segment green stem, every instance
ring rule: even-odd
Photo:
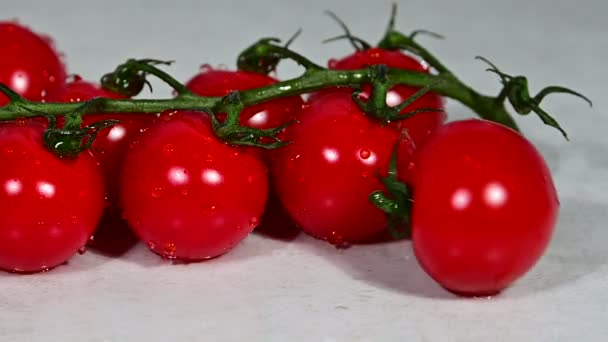
[[[403,84],[418,87],[430,86],[435,93],[457,100],[472,109],[479,117],[501,123],[512,128],[517,129],[515,122],[502,104],[496,102],[494,97],[487,96],[480,94],[449,75],[434,75],[404,70],[387,68],[387,80],[390,85]],[[373,78],[372,69],[364,69],[343,71],[310,69],[300,77],[263,87],[240,92],[240,99],[245,107],[264,102],[276,98],[304,94],[328,87],[339,86],[353,86],[372,82]],[[167,110],[209,109],[218,112],[226,112],[230,104],[221,97],[205,97],[187,94],[175,98],[155,100],[150,99],[134,100],[122,100],[104,99],[95,106],[95,113],[157,113]],[[22,117],[30,117],[39,116],[41,112],[50,115],[64,115],[75,110],[83,104],[75,103],[40,103],[23,100],[12,102],[8,105],[0,108],[0,120],[12,120]]]

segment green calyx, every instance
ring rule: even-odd
[[[391,107],[386,103],[386,97],[391,85],[388,81],[387,75],[388,69],[385,65],[374,65],[370,70],[373,88],[369,100],[365,102],[360,98],[361,90],[353,91],[352,98],[364,112],[380,120],[383,124],[387,124],[393,121],[403,120],[411,117],[419,113],[426,112],[443,112],[443,110],[435,108],[422,108],[402,114],[401,112],[419,98],[428,92],[441,81],[431,85],[425,86],[397,106]]]
[[[397,177],[397,162],[398,148],[395,146],[389,165],[389,169],[387,177],[378,176],[388,192],[387,194],[381,190],[377,190],[369,195],[369,201],[385,213],[388,221],[388,227],[390,232],[394,239],[402,239],[411,236],[411,212],[413,203],[411,192],[406,184],[399,181]]]

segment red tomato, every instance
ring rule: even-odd
[[[107,195],[113,210],[117,207],[119,175],[124,156],[132,140],[155,121],[156,117],[152,115],[128,113],[108,114],[89,114],[83,116],[83,125],[89,125],[95,122],[110,119],[116,119],[121,121],[110,128],[102,130],[97,136],[91,148],[95,160],[99,162],[103,172],[106,186]],[[58,102],[80,102],[99,97],[118,99],[123,99],[121,95],[104,90],[97,85],[83,80],[76,76],[73,81],[48,94],[47,100]]]
[[[202,72],[195,76],[186,84],[187,88],[196,94],[202,96],[224,96],[233,91],[253,89],[270,85],[278,81],[267,75],[243,71],[233,71],[213,69],[205,65]],[[263,103],[246,108],[242,113],[240,117],[240,124],[247,126],[261,129],[278,127],[292,120],[300,110],[303,102],[300,96],[289,96],[267,101]]]
[[[0,54],[1,58],[0,67],[0,82],[6,85],[27,99],[34,101],[39,101],[43,99],[46,93],[60,87],[64,82],[66,75],[65,68],[60,58],[53,48],[49,38],[38,35],[26,28],[14,22],[0,22]],[[8,105],[8,98],[0,92],[0,106]]]
[[[414,58],[399,51],[391,51],[378,48],[373,48],[356,52],[339,60],[329,60],[329,68],[339,70],[349,70],[365,68],[372,65],[384,64],[390,67],[428,73],[429,71],[428,67]],[[421,146],[431,132],[444,123],[447,115],[443,112],[424,112],[418,114],[413,117],[400,121],[395,125],[397,129],[406,128],[416,146]],[[443,99],[435,93],[427,93],[407,107],[401,113],[405,113],[423,108],[427,108],[444,109]],[[387,105],[394,106],[398,105],[419,90],[418,88],[402,85],[398,85],[391,88],[387,95]],[[353,89],[347,88],[332,88],[321,91],[321,94],[331,91],[339,91],[351,93]],[[362,87],[363,92],[360,96],[367,98],[371,92],[371,85],[367,84]]]
[[[65,262],[87,243],[100,218],[104,204],[103,180],[100,171],[92,157],[85,152],[75,159],[59,158],[44,147],[42,140],[43,126],[34,123],[24,124],[7,123],[0,126],[0,204],[2,211],[0,218],[0,269],[16,272],[35,272],[48,270]]]
[[[138,236],[155,252],[167,258],[175,258],[183,260],[201,260],[217,256],[226,252],[247,236],[259,223],[264,209],[268,189],[266,169],[262,161],[246,150],[229,146],[219,141],[212,131],[208,117],[202,113],[179,113],[163,118],[142,135],[141,140],[134,142],[127,154],[121,176],[121,196],[125,217]]]
[[[550,173],[542,157],[532,145],[518,133],[495,123],[479,120],[467,120],[448,124],[438,129],[416,154],[414,173],[413,240],[416,255],[423,268],[439,283],[453,292],[470,295],[487,295],[499,292],[521,276],[535,264],[545,249],[551,237],[558,212],[559,202]]]
[[[213,69],[208,66],[204,66],[202,72],[195,76],[187,83],[187,87],[196,94],[203,96],[224,96],[235,90],[246,90],[270,85],[276,83],[276,79],[263,74],[243,71],[232,71]],[[272,100],[246,108],[240,115],[240,124],[260,129],[272,128],[280,126],[296,118],[302,107],[303,102],[300,96],[292,96]],[[281,237],[294,231],[298,231],[287,218],[288,217],[278,200],[270,200],[263,220],[259,228],[271,235]],[[266,156],[269,154],[258,150],[257,152]],[[272,194],[270,198],[276,198]]]
[[[400,138],[401,134],[396,130],[382,127],[379,122],[365,115],[347,93],[339,92],[318,97],[303,109],[300,122],[289,127],[286,132],[287,139],[294,142],[277,150],[271,162],[274,185],[281,202],[291,216],[304,231],[314,236],[338,245],[351,242],[365,242],[376,238],[387,226],[386,216],[367,199],[373,191],[385,189],[376,174],[386,176],[391,155],[398,142],[402,151],[400,165],[405,165],[409,162],[407,155],[412,152],[411,140],[406,137]]]

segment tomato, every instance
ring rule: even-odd
[[[65,262],[87,243],[101,216],[104,204],[103,180],[100,171],[92,157],[85,152],[75,159],[59,158],[44,147],[42,140],[43,125],[21,122],[0,124],[0,205],[2,212],[0,219],[0,269],[16,272],[35,272],[48,270]]]
[[[89,125],[95,122],[110,119],[119,119],[120,123],[99,132],[90,150],[95,158],[99,162],[103,172],[107,195],[113,211],[117,208],[118,188],[120,168],[124,159],[125,154],[132,140],[155,121],[156,117],[152,115],[129,113],[108,113],[104,114],[89,114],[83,116],[83,125]],[[117,99],[124,99],[121,95],[104,90],[94,83],[84,81],[76,75],[74,80],[48,94],[47,100],[58,102],[79,102],[88,100],[98,97]]]
[[[235,90],[245,90],[267,86],[276,83],[276,79],[266,75],[252,72],[214,69],[208,66],[204,66],[199,74],[193,77],[186,85],[192,92],[201,96],[224,96]],[[262,129],[278,127],[296,118],[302,108],[303,102],[300,96],[289,96],[268,101],[244,109],[240,116],[240,124],[251,127]],[[281,237],[288,235],[297,230],[293,223],[289,221],[288,216],[278,200],[269,200],[262,223],[258,228],[271,235]],[[256,151],[266,158],[270,154],[262,151]],[[271,193],[270,198],[277,197]],[[281,132],[278,137],[284,138]],[[275,192],[271,187],[270,192]]]
[[[362,51],[358,51],[339,60],[330,60],[328,64],[330,69],[341,70],[349,70],[365,68],[372,65],[384,64],[389,67],[429,73],[428,67],[414,58],[399,51],[393,51],[376,48],[372,48]],[[447,115],[443,112],[423,112],[399,122],[395,125],[397,129],[406,128],[416,146],[421,146],[427,138],[430,133],[445,122]],[[403,109],[402,114],[422,108],[444,109],[443,99],[439,95],[429,92],[418,99]],[[390,89],[387,95],[387,105],[392,106],[397,106],[420,89],[404,85],[396,85]],[[320,91],[321,94],[334,91],[338,91],[352,93],[352,88],[331,88]],[[371,85],[365,84],[362,88],[362,98],[368,98],[371,91]]]
[[[273,78],[264,74],[242,71],[233,71],[214,69],[208,66],[204,66],[202,72],[195,76],[186,83],[187,88],[196,94],[202,96],[224,96],[233,91],[241,90],[245,90],[267,86],[278,82]],[[300,110],[303,102],[300,96],[291,96],[276,99],[248,107],[241,113],[240,120],[241,125],[262,129],[278,127],[294,119],[297,114]]]
[[[142,135],[141,139],[133,143],[127,154],[121,176],[121,197],[126,219],[138,236],[155,252],[169,259],[200,260],[215,257],[226,252],[247,236],[259,223],[264,210],[268,189],[267,171],[262,160],[247,150],[224,144],[215,137],[208,117],[202,113],[177,113],[165,116]]]
[[[36,34],[27,28],[13,22],[0,22],[0,54],[1,58],[0,69],[0,82],[6,85],[27,99],[34,101],[39,101],[43,99],[46,93],[59,87],[64,83],[66,76],[65,68],[60,57],[53,48],[49,38]],[[8,98],[0,92],[0,107],[9,103]]]
[[[519,278],[535,264],[546,248],[552,234],[558,213],[559,201],[549,170],[539,152],[517,132],[494,123],[480,120],[466,120],[451,123],[437,129],[424,146],[416,152],[414,174],[413,241],[416,256],[423,267],[434,279],[446,288],[457,293],[472,295],[488,295],[497,293]]]
[[[271,169],[274,185],[281,202],[293,219],[307,233],[338,245],[354,242],[366,242],[375,238],[388,227],[386,216],[367,199],[372,192],[385,189],[377,176],[387,174],[389,160],[398,143],[402,158],[399,163],[401,168],[408,168],[408,156],[413,150],[411,140],[396,130],[384,127],[377,121],[365,115],[347,93],[337,92],[318,97],[302,110],[299,123],[290,126],[286,132],[287,140],[294,142],[277,150],[271,161]]]

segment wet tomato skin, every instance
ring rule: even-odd
[[[286,138],[293,143],[276,151],[271,162],[271,169],[274,185],[281,202],[295,222],[307,233],[335,244],[365,242],[375,239],[387,226],[386,216],[367,199],[373,191],[385,189],[377,176],[386,176],[391,155],[399,142],[399,149],[406,152],[401,153],[400,168],[407,168],[409,154],[413,152],[412,141],[396,130],[382,127],[379,122],[363,114],[349,94],[338,92],[318,97],[304,108],[299,122],[286,129]]]
[[[52,46],[50,39],[39,35],[25,27],[15,22],[0,22],[0,53],[2,57],[0,65],[0,82],[6,85],[27,99],[34,101],[43,100],[45,93],[52,91],[64,84],[66,76],[65,68],[59,56]],[[0,92],[0,106],[8,105],[8,98]]]
[[[373,65],[383,64],[393,68],[409,70],[424,73],[430,72],[428,66],[410,56],[399,51],[393,51],[376,48],[358,51],[340,59],[333,59],[328,62],[329,69],[342,70],[362,69]],[[446,112],[422,112],[410,118],[393,123],[388,126],[393,126],[397,129],[407,129],[416,146],[421,146],[432,132],[446,121]],[[402,111],[403,114],[422,108],[444,109],[443,99],[437,94],[429,92],[418,99]],[[419,90],[419,88],[403,85],[396,85],[390,89],[387,95],[387,104],[394,106],[398,105]],[[347,88],[331,88],[318,92],[322,94],[332,91],[346,92],[351,93],[353,89]],[[363,84],[361,97],[368,98],[371,91],[371,85]]]
[[[456,293],[468,295],[487,295],[499,292],[525,273],[536,263],[546,248],[552,234],[558,213],[559,201],[550,173],[542,157],[532,144],[515,131],[491,122],[479,120],[466,120],[450,123],[439,128],[416,154],[414,173],[413,242],[417,258],[425,270],[438,282],[446,288]]]
[[[4,123],[0,125],[0,205],[2,212],[0,219],[0,269],[16,272],[30,273],[48,270],[65,262],[87,243],[99,220],[104,206],[103,180],[99,169],[90,154],[83,152],[76,159],[59,158],[44,147],[41,138],[44,127],[36,123],[25,122],[19,123]]]
[[[148,114],[132,113],[107,113],[103,114],[88,114],[83,116],[83,126],[89,125],[101,120],[116,119],[121,122],[109,128],[102,130],[97,136],[90,150],[96,160],[102,168],[109,203],[112,210],[116,212],[118,193],[118,188],[120,169],[126,152],[132,140],[156,120],[156,116]],[[123,96],[103,89],[97,84],[85,81],[77,76],[72,81],[48,94],[47,100],[51,102],[81,102],[100,97],[114,99],[126,99]],[[63,120],[59,119],[57,124],[62,125]]]
[[[229,146],[219,141],[210,128],[210,121],[204,113],[180,113],[164,116],[144,133],[139,140],[134,142],[127,153],[121,177],[121,196],[125,216],[133,231],[155,252],[167,258],[186,260],[201,260],[218,256],[228,251],[249,234],[259,223],[264,210],[268,191],[267,170],[260,158],[246,150]]]

